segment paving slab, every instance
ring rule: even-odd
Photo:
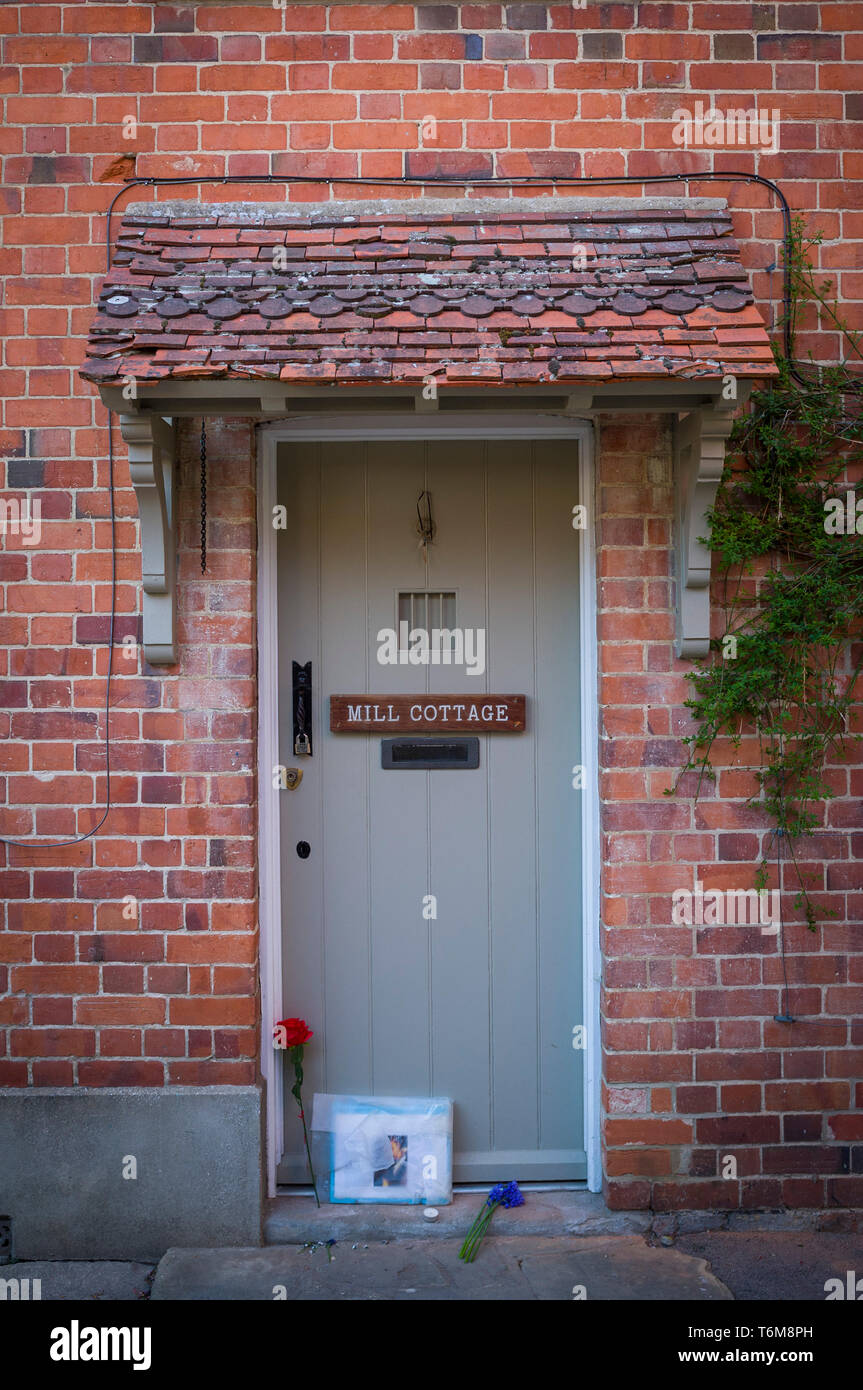
[[[804,1230],[769,1232],[711,1231],[677,1237],[675,1249],[706,1260],[715,1275],[731,1289],[736,1300],[824,1301],[826,1280],[838,1278],[845,1284],[848,1271],[856,1271],[858,1277],[863,1276],[863,1240],[859,1233],[833,1233]]]
[[[37,1298],[36,1280],[41,1301],[73,1301],[78,1300],[137,1301],[149,1297],[151,1277],[155,1269],[155,1263],[113,1261],[22,1261],[0,1266],[0,1280],[5,1280],[5,1300],[14,1296],[8,1281],[17,1280],[16,1290],[20,1298],[24,1293],[23,1281],[28,1280],[26,1294],[29,1299]]]
[[[160,1261],[153,1286],[153,1300],[189,1300],[272,1301],[279,1296],[289,1301],[508,1301],[571,1300],[666,1301],[728,1301],[731,1291],[711,1273],[705,1260],[677,1250],[650,1246],[641,1236],[488,1236],[473,1264],[458,1260],[460,1239],[401,1239],[391,1242],[338,1242],[331,1247],[273,1246],[260,1249],[170,1249]]]
[[[264,1226],[265,1245],[292,1245],[331,1238],[350,1243],[414,1237],[451,1239],[465,1236],[478,1213],[487,1193],[455,1193],[452,1203],[438,1208],[438,1218],[433,1224],[424,1219],[424,1206],[324,1203],[317,1209],[313,1197],[278,1197],[269,1203]],[[651,1214],[643,1212],[614,1212],[607,1207],[601,1195],[581,1190],[526,1191],[524,1207],[495,1213],[495,1228],[504,1228],[508,1236],[619,1235],[644,1233],[650,1228]]]

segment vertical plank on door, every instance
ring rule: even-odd
[[[373,1090],[372,995],[373,961],[370,916],[369,852],[371,831],[368,815],[369,775],[366,738],[337,738],[329,732],[329,693],[342,690],[367,689],[370,659],[367,625],[366,523],[367,443],[339,442],[326,446],[321,517],[321,628],[323,643],[316,689],[318,739],[313,764],[305,776],[321,779],[324,811],[321,853],[324,859],[323,914],[326,1015],[327,1088],[333,1093],[368,1094]],[[303,929],[314,932],[319,926],[310,920]]]
[[[428,891],[427,807],[426,776],[410,772],[384,772],[381,767],[380,738],[359,734],[358,739],[365,744],[369,770],[370,798],[366,812],[371,829],[370,844],[374,1089],[377,1094],[431,1094],[431,1037],[429,971],[429,929],[435,925],[422,919],[422,898]],[[421,588],[423,571],[416,530],[416,499],[426,483],[422,443],[380,442],[369,446],[375,465],[369,469],[368,502],[368,582],[369,610],[367,642],[371,650],[370,691],[399,692],[426,688],[420,667],[378,665],[376,635],[378,627],[394,625],[397,591],[409,587],[413,575]]]
[[[568,441],[536,441],[532,447],[535,466],[535,523],[537,536],[543,538],[538,550],[536,597],[536,662],[537,852],[540,1032],[539,1064],[540,1108],[540,1145],[543,1150],[571,1150],[582,1142],[582,1055],[572,1049],[572,1028],[582,1021],[581,976],[581,934],[575,925],[581,921],[580,838],[581,797],[572,784],[572,767],[580,762],[578,555],[578,532],[572,528],[572,508],[579,502],[575,445]]]
[[[279,645],[279,714],[280,762],[286,766],[303,766],[304,780],[300,790],[280,792],[282,860],[282,900],[286,907],[282,1006],[286,1016],[304,1016],[315,1034],[315,1044],[307,1050],[305,1094],[326,1089],[326,1050],[323,906],[322,800],[320,779],[316,775],[320,728],[317,708],[313,709],[314,760],[293,755],[292,694],[292,659],[302,663],[311,660],[315,685],[320,671],[322,644],[320,613],[320,542],[321,444],[314,443],[293,445],[288,467],[280,469],[278,499],[287,509],[287,530],[279,533],[278,555]],[[292,1068],[285,1066],[286,1159],[280,1167],[280,1180],[304,1180],[307,1168],[302,1151],[302,1130],[295,1101],[288,1091],[293,1080]],[[296,855],[296,842],[305,838],[314,848],[305,862]],[[302,796],[302,816],[296,816],[298,807],[285,799]]]
[[[493,1006],[492,1093],[494,1122],[490,1148],[512,1152],[537,1148],[539,1136],[539,1098],[537,1059],[539,1050],[536,851],[536,787],[535,744],[538,719],[534,643],[536,559],[533,484],[529,444],[494,442],[488,490],[489,690],[524,692],[527,696],[527,728],[524,736],[486,739],[490,807],[491,917],[493,924],[491,991]]]
[[[442,770],[425,774],[429,796],[430,889],[438,898],[437,919],[431,926],[434,1092],[454,1095],[454,1147],[460,1151],[488,1150],[491,1130],[489,1070],[491,1049],[488,981],[489,961],[487,738],[482,738],[480,768],[474,771]],[[429,548],[429,586],[434,590],[456,590],[457,627],[487,630],[486,540],[484,444],[465,441],[428,444],[428,481],[437,529],[434,542]],[[465,701],[477,701],[488,688],[488,674],[470,675],[466,666],[433,665],[428,668],[430,692],[463,694]]]

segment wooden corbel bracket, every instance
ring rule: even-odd
[[[696,659],[708,655],[710,636],[710,598],[711,552],[699,537],[707,536],[709,528],[706,514],[714,503],[724,466],[727,440],[735,420],[731,409],[723,410],[717,405],[697,406],[676,423],[674,469],[676,500],[675,544],[677,589],[675,650],[678,657]]]
[[[140,519],[143,581],[143,649],[146,662],[155,665],[174,664],[177,660],[176,637],[176,582],[175,435],[173,422],[156,415],[127,414],[120,416],[121,435],[128,446],[131,479],[136,495]]]

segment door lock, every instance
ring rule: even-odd
[[[303,776],[303,771],[298,768],[285,768],[285,785],[287,789],[292,790],[296,789],[302,780]]]
[[[311,739],[312,723],[311,705],[312,699],[312,665],[311,661],[301,665],[293,660],[292,665],[293,727],[293,749],[295,756],[312,756],[312,743]]]

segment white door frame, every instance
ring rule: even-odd
[[[278,790],[273,789],[273,767],[279,762],[278,697],[277,539],[272,520],[276,500],[276,465],[279,444],[292,440],[314,441],[396,439],[516,439],[571,438],[578,442],[579,501],[588,503],[589,525],[581,532],[579,549],[581,748],[586,770],[582,824],[584,1008],[585,1036],[585,1140],[588,1190],[601,1190],[600,1113],[601,1044],[600,1039],[600,859],[597,610],[595,471],[592,422],[562,415],[467,412],[455,417],[433,411],[414,414],[317,414],[261,427],[258,452],[258,843],[261,998],[261,1071],[266,1083],[266,1139],[268,1196],[276,1196],[276,1171],[285,1134],[281,1052],[271,1046],[271,1029],[281,1009],[282,971],[282,929]]]

